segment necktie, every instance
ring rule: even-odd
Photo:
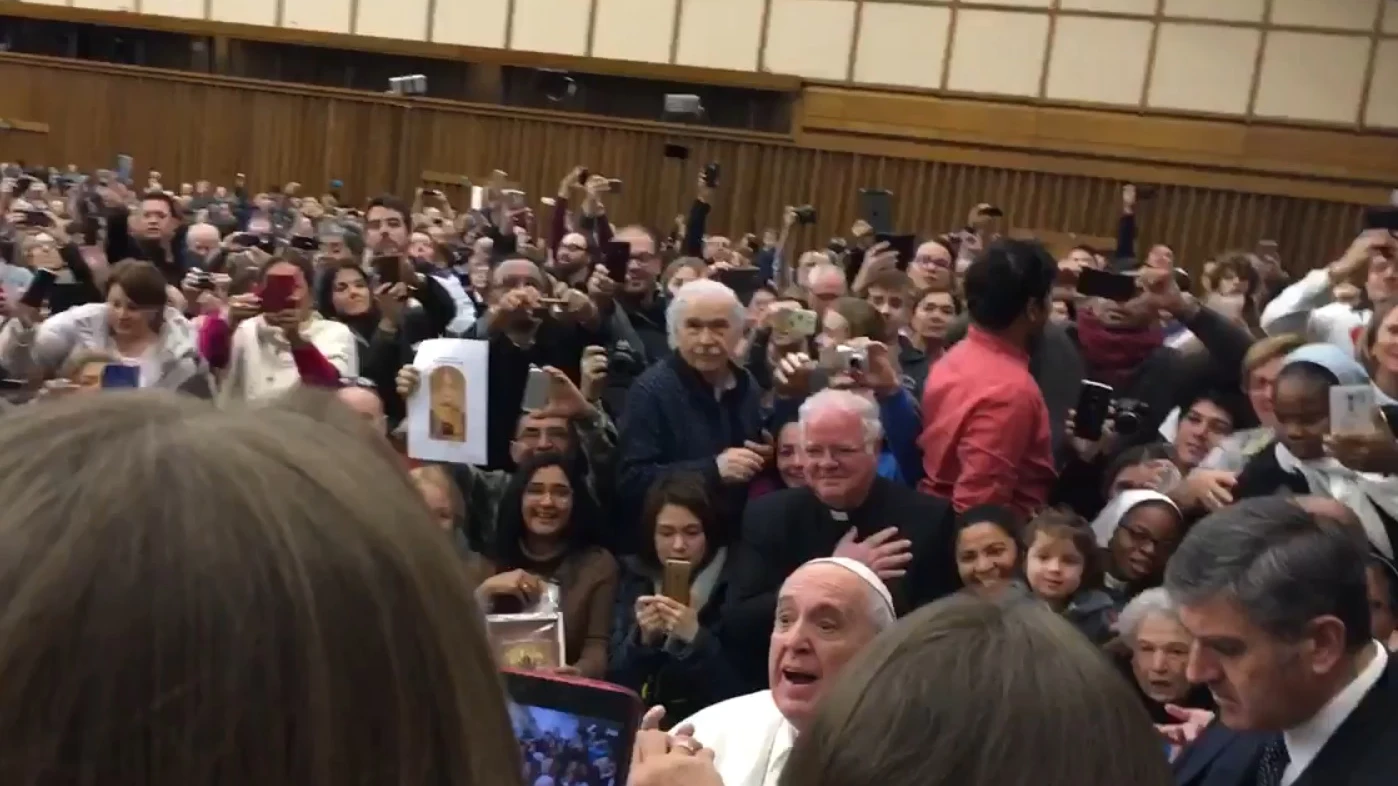
[[[1284,739],[1279,735],[1270,742],[1264,748],[1257,772],[1256,786],[1281,786],[1282,780],[1290,758]]]

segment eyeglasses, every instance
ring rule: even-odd
[[[1122,524],[1119,528],[1135,546],[1142,548],[1148,547],[1157,552],[1164,552],[1172,550],[1177,542],[1174,538],[1157,538],[1144,528],[1137,525]]]

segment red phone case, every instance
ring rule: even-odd
[[[267,275],[260,297],[262,301],[262,311],[267,312],[276,312],[288,309],[291,305],[296,286],[295,278],[290,275]]]

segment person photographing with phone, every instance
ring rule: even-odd
[[[106,301],[78,306],[39,322],[40,312],[57,278],[51,270],[41,269],[15,308],[0,351],[0,363],[11,373],[22,373],[21,368],[48,378],[58,371],[77,350],[94,350],[113,353],[121,363],[137,368],[136,386],[165,388],[207,398],[213,395],[212,381],[198,351],[195,332],[179,310],[167,305],[167,286],[159,270],[149,262],[129,259],[114,266],[108,279]]]
[[[314,310],[307,282],[314,277],[309,263],[273,259],[263,269],[257,292],[230,297],[227,315],[206,319],[200,337],[201,349],[211,366],[223,370],[224,378],[219,398],[226,400],[267,401],[301,384],[338,388],[339,379],[359,377],[358,353],[352,333],[346,325],[320,316]]]
[[[647,704],[664,706],[670,722],[740,693],[742,689],[725,655],[719,634],[720,614],[728,580],[728,532],[712,503],[702,478],[693,473],[677,473],[660,479],[648,492],[642,514],[643,541],[637,555],[622,558],[622,572],[616,601],[607,679],[636,691]]]

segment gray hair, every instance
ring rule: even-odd
[[[862,396],[846,390],[826,388],[804,400],[799,409],[799,424],[802,442],[805,443],[805,433],[810,420],[825,411],[835,411],[857,415],[862,423],[866,444],[872,449],[877,447],[883,435],[883,430],[879,408],[875,403]]]
[[[1144,591],[1131,600],[1121,612],[1113,628],[1128,645],[1134,648],[1139,631],[1147,619],[1154,616],[1160,616],[1178,622],[1178,607],[1167,591],[1159,586]]]
[[[823,262],[815,265],[809,269],[806,278],[806,286],[809,287],[816,278],[821,275],[826,275],[837,276],[843,282],[845,282],[845,290],[848,291],[848,281],[845,271],[837,265],[831,262]]]
[[[675,292],[666,310],[670,348],[678,348],[680,331],[687,311],[694,303],[708,298],[728,300],[731,308],[731,318],[734,328],[741,330],[746,321],[746,310],[733,290],[720,282],[709,279],[700,278],[686,283]]]
[[[186,233],[186,242],[191,248],[198,234],[211,235],[215,243],[219,242],[221,238],[218,228],[209,223],[197,223],[190,226]]]
[[[1186,608],[1220,597],[1234,600],[1252,622],[1276,638],[1294,642],[1305,634],[1306,626],[1319,616],[1335,616],[1346,626],[1346,648],[1353,652],[1369,642],[1371,635],[1365,572],[1367,542],[1361,529],[1326,517],[1312,515],[1288,498],[1265,497],[1245,500],[1208,516],[1193,527],[1167,564],[1164,586],[1174,602]]]

